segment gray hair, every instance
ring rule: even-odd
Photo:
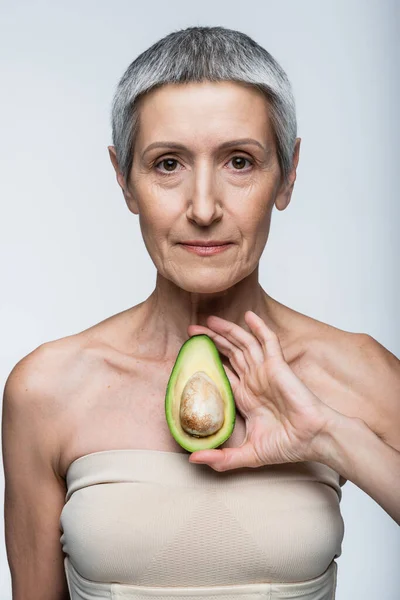
[[[115,146],[118,164],[126,183],[132,166],[134,142],[138,132],[139,120],[138,100],[147,92],[164,84],[209,81],[235,81],[250,84],[263,92],[268,101],[282,179],[286,181],[291,168],[297,129],[295,103],[290,83],[285,72],[273,56],[246,34],[222,27],[195,26],[170,33],[158,41],[138,56],[128,67],[117,85],[112,105],[111,118],[113,146]]]

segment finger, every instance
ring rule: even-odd
[[[216,334],[212,330],[205,326],[201,325],[189,325],[187,329],[188,335],[191,336],[202,334],[205,334],[210,336],[211,338],[210,332]]]
[[[245,321],[260,344],[263,350],[266,359],[280,359],[286,363],[282,350],[278,337],[274,331],[269,327],[267,325],[264,320],[251,310],[245,312]]]
[[[209,336],[214,342],[221,353],[228,357],[234,368],[238,373],[245,373],[247,366],[248,366],[242,351],[223,336],[204,326],[191,325],[188,328],[189,335],[205,334]]]
[[[197,464],[207,464],[215,470],[218,471],[225,471],[245,467],[255,468],[263,465],[263,463],[257,456],[251,443],[252,442],[248,442],[239,448],[227,448],[215,450],[207,450],[197,451],[191,454],[189,458],[189,462]]]
[[[207,318],[208,325],[226,337],[229,341],[242,350],[249,368],[251,368],[253,362],[260,365],[264,359],[264,353],[258,339],[238,325],[232,322],[213,315]]]
[[[235,397],[237,395],[238,389],[240,383],[240,379],[237,376],[230,368],[225,365],[223,365],[231,386],[233,394]]]

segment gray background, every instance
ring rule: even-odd
[[[2,174],[0,180],[1,209],[0,234],[2,268],[0,376],[3,382],[16,362],[43,342],[73,334],[146,298],[155,286],[155,270],[142,241],[137,217],[128,212],[105,147],[111,143],[109,113],[113,90],[126,67],[141,51],[171,31],[193,25],[221,25],[246,32],[278,58],[292,82],[297,103],[299,130],[302,143],[298,176],[291,204],[284,212],[274,210],[270,236],[260,267],[260,283],[274,298],[303,313],[349,331],[369,333],[399,357],[399,288],[397,275],[399,203],[395,174],[399,163],[398,95],[399,91],[399,10],[396,1],[225,1],[179,2],[85,1],[53,2],[49,0],[2,3],[1,12],[2,109],[0,113]],[[400,539],[398,526],[370,497],[348,481],[343,489],[342,509],[346,530],[339,565],[337,600],[394,600],[400,596]],[[10,579],[0,522],[0,598],[11,599]]]

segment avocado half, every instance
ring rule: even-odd
[[[233,432],[236,416],[236,409],[232,389],[220,358],[218,350],[211,338],[204,334],[192,336],[184,343],[179,351],[167,385],[165,404],[165,411],[167,423],[172,435],[179,445],[190,452],[218,447],[228,439]]]

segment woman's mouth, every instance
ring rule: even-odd
[[[215,246],[210,245],[210,246],[199,245],[181,244],[180,245],[187,250],[202,256],[207,256],[216,254],[224,251],[229,248],[234,244],[231,243],[224,244]]]

